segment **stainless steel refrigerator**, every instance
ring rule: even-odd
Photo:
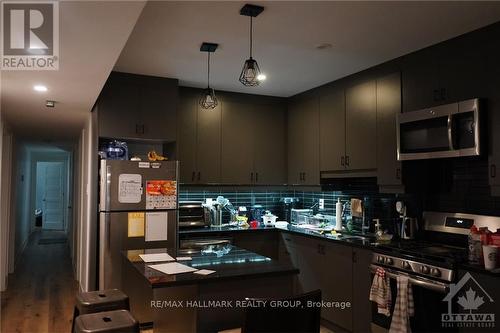
[[[99,289],[121,288],[122,276],[123,251],[130,250],[152,248],[166,248],[177,249],[178,199],[178,162],[174,161],[150,162],[125,161],[119,160],[101,160],[100,165],[99,222]]]

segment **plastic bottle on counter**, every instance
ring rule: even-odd
[[[336,204],[336,218],[335,227],[335,231],[342,231],[342,213],[343,207],[339,197],[338,200]]]
[[[468,236],[468,259],[469,263],[475,264],[479,264],[482,263],[482,252],[481,235],[479,231],[475,225],[473,225],[470,230],[470,232]]]
[[[481,244],[484,245],[489,245],[491,240],[491,234],[493,234],[489,231],[488,227],[480,227],[479,229]]]
[[[500,229],[497,229],[496,232],[491,234],[490,239],[490,244],[493,245],[500,246]]]

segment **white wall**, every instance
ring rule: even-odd
[[[84,291],[95,290],[97,286],[96,271],[97,273],[97,218],[97,190],[98,184],[97,149],[97,116],[95,111],[89,115],[80,139],[82,148],[81,155],[81,164],[82,169],[80,181],[80,201],[81,208],[79,230],[80,237],[79,242],[79,256],[78,279],[80,283],[80,289]]]
[[[0,290],[3,291],[7,288],[7,278],[9,271],[9,249],[10,227],[9,223],[10,217],[11,172],[12,135],[5,123],[2,120],[0,115]]]

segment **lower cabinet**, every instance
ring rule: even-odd
[[[369,299],[369,292],[371,284],[369,267],[371,262],[372,253],[370,250],[354,248],[349,246],[335,243],[331,241],[320,240],[308,237],[283,233],[281,238],[280,255],[280,260],[290,260],[300,271],[296,293],[303,293],[318,289],[322,290],[322,298],[324,302],[332,302],[322,308],[321,317],[334,325],[351,332],[369,332],[371,319],[371,305]]]

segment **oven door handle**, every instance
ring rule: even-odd
[[[370,268],[372,273],[376,272],[377,268],[381,268],[385,270],[387,276],[393,278],[397,278],[398,275],[408,275],[408,280],[410,284],[434,291],[439,292],[445,294],[449,291],[449,285],[445,283],[428,279],[423,277],[415,276],[410,275],[403,272],[399,272],[380,266],[372,264]]]
[[[447,124],[448,140],[449,144],[449,148],[451,151],[454,150],[454,142],[453,123],[453,114],[450,114],[448,117]]]

